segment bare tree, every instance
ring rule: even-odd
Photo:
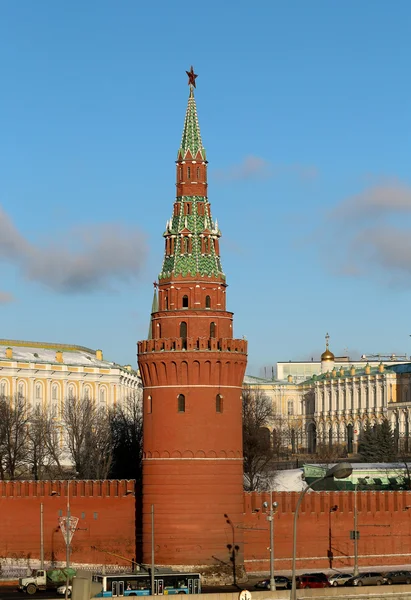
[[[66,433],[66,442],[69,456],[80,478],[106,478],[110,469],[111,459],[110,420],[108,411],[102,409],[98,410],[93,401],[87,398],[80,399],[70,398],[65,401],[62,420]]]
[[[0,399],[0,475],[2,479],[16,479],[19,474],[19,470],[23,468],[26,460],[27,444],[27,432],[30,413],[24,398],[17,395],[12,399],[4,397]]]
[[[127,400],[113,409],[111,413],[111,431],[113,450],[113,458],[110,476],[120,479],[124,478],[134,479],[137,481],[141,481],[142,467],[143,416],[141,395],[137,392],[127,398]]]
[[[38,409],[31,411],[27,428],[27,442],[26,465],[34,479],[38,480],[43,478],[45,464],[48,460],[47,450],[45,442],[45,422],[46,416],[42,410]]]
[[[273,413],[272,401],[259,389],[254,390],[248,386],[243,389],[242,400],[243,422],[243,444],[244,464],[245,486],[250,491],[259,489],[260,485],[267,478],[267,468],[274,455],[269,432],[267,426],[272,421]]]

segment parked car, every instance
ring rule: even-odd
[[[353,575],[348,573],[338,573],[331,575],[328,579],[330,585],[335,587],[344,585],[347,581],[353,577]]]
[[[358,586],[382,585],[386,583],[386,579],[382,573],[374,572],[365,572],[367,573],[362,573],[357,576],[354,576],[347,581],[345,585],[350,586]]]
[[[59,595],[65,595],[66,591],[66,585],[61,585],[63,586],[59,586],[56,591]],[[67,594],[70,598],[72,590],[72,586],[70,584],[68,587],[68,594]]]
[[[288,577],[282,576],[274,576],[275,583],[276,589],[291,589],[291,581]],[[254,585],[258,589],[270,589],[270,578],[259,581],[259,582]]]
[[[327,583],[329,582],[329,579],[325,573],[321,572],[314,572],[310,573],[304,573],[303,576],[314,576],[318,578]]]
[[[386,583],[389,585],[394,584],[411,584],[411,571],[392,571],[383,574],[386,579]]]
[[[298,589],[315,588],[323,588],[330,587],[328,580],[324,581],[322,578],[315,575],[304,575],[298,576],[296,582],[296,586]]]

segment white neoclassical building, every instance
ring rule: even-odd
[[[129,365],[124,366],[105,360],[101,350],[93,350],[81,346],[71,345],[11,340],[0,340],[0,397],[13,398],[17,396],[23,397],[33,409],[47,407],[55,417],[60,417],[65,399],[73,398],[94,400],[99,407],[107,408],[122,402],[127,398],[140,392],[142,385],[139,373]]]

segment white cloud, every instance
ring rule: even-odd
[[[411,187],[397,181],[373,186],[356,195],[345,199],[328,214],[323,228],[322,245],[326,242],[327,248],[326,259],[334,272],[341,275],[355,277],[380,278],[388,284],[398,284],[411,287]]]
[[[219,169],[212,172],[217,179],[224,181],[255,180],[290,175],[302,180],[311,180],[316,178],[318,174],[316,167],[308,165],[306,166],[297,164],[281,165],[277,165],[257,156],[249,155],[243,159],[240,163],[229,166],[227,169]]]
[[[8,304],[14,302],[15,300],[14,296],[11,293],[3,291],[0,291],[0,304]]]
[[[136,279],[145,261],[146,249],[144,236],[135,228],[117,224],[108,224],[85,226],[63,232],[58,241],[45,240],[41,243],[34,244],[22,236],[6,213],[0,207],[0,259],[17,267],[26,279],[40,283],[54,291],[64,293],[86,293],[101,289],[109,289],[119,282],[129,282]]]

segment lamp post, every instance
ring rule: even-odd
[[[338,505],[333,505],[329,510],[329,521],[328,525],[329,531],[329,539],[328,550],[329,566],[331,570],[332,568],[333,557],[332,546],[332,536],[331,519],[331,515],[332,513],[337,511],[338,509]]]
[[[151,595],[155,596],[155,557],[154,534],[154,504],[151,504],[151,578],[150,576],[151,582]]]
[[[269,521],[270,525],[270,591],[276,591],[274,572],[274,517],[276,513],[278,507],[278,503],[272,501],[272,491],[270,491],[270,504],[267,502],[262,503],[264,508],[268,509],[267,521]]]
[[[67,506],[66,529],[66,566],[67,572],[66,581],[65,596],[65,600],[68,600],[69,596],[69,572],[68,570],[70,567],[70,520],[71,516],[70,511],[70,487],[71,479],[67,479]]]
[[[358,537],[359,533],[357,528],[358,526],[358,517],[357,502],[357,498],[358,480],[354,486],[354,531],[353,535],[354,541],[354,566],[353,575],[356,576],[359,574],[358,559]],[[369,479],[369,476],[366,476],[362,479],[366,480]]]
[[[296,600],[296,558],[297,536],[297,526],[298,512],[303,499],[306,493],[316,484],[326,479],[332,478],[341,479],[349,477],[352,472],[352,467],[350,463],[346,462],[343,462],[335,465],[326,471],[325,475],[315,480],[304,489],[300,494],[297,503],[294,515],[293,530],[293,544],[292,567],[292,585],[291,589],[290,600]]]

